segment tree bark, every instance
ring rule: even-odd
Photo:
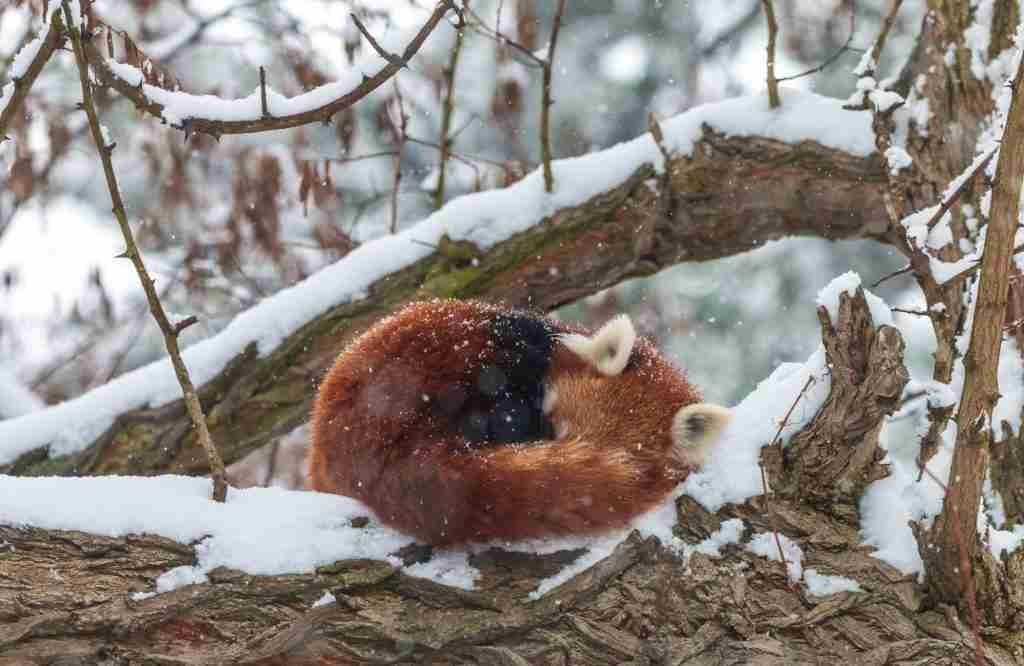
[[[745,521],[744,541],[754,533],[778,531],[801,545],[804,568],[857,581],[860,591],[814,597],[803,583],[791,581],[783,564],[728,545],[719,560],[696,552],[686,561],[656,540],[630,535],[610,556],[535,601],[527,597],[540,581],[576,558],[579,550],[541,556],[490,549],[469,558],[482,575],[474,591],[459,590],[411,577],[384,561],[341,561],[309,574],[260,577],[222,568],[212,571],[208,581],[135,602],[132,593],[152,589],[152,580],[166,569],[195,563],[191,547],[148,535],[116,539],[79,533],[0,526],[0,582],[0,663],[217,664],[636,664],[816,664],[839,658],[858,664],[974,664],[971,634],[950,608],[934,605],[925,587],[876,558],[860,542],[858,514],[804,501],[805,495],[824,497],[844,479],[884,476],[876,450],[877,431],[906,378],[900,357],[903,345],[895,328],[874,326],[862,294],[843,299],[838,322],[822,321],[833,379],[831,398],[793,443],[801,456],[767,456],[772,488],[801,469],[800,496],[761,496],[712,514],[685,495],[678,500],[676,536],[691,544],[705,539],[731,517]],[[1022,662],[1024,641],[1018,625],[985,626],[985,664],[1003,666]],[[1024,551],[1009,557],[1003,587],[989,591],[1019,617],[1024,605]],[[855,452],[843,465],[822,466],[811,474],[803,461],[832,451]],[[404,549],[407,563],[431,558],[430,549]],[[871,391],[862,401],[847,400],[851,386]],[[311,605],[329,590],[338,601],[315,609]]]

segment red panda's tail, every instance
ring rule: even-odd
[[[442,545],[467,541],[514,540],[554,534],[585,533],[626,524],[630,518],[656,504],[680,479],[677,471],[622,449],[607,448],[578,437],[564,441],[549,441],[466,451],[455,455],[445,446],[400,460],[383,470],[364,500],[376,509],[383,520],[431,544]],[[410,497],[420,498],[410,508]]]

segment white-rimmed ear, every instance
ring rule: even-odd
[[[610,320],[591,337],[572,333],[559,336],[561,342],[573,352],[588,362],[604,375],[613,376],[620,374],[627,365],[636,340],[636,332],[628,315],[622,314]]]
[[[719,438],[731,419],[731,411],[718,405],[707,403],[697,403],[682,407],[673,418],[672,435],[676,455],[681,462],[693,467],[701,466],[706,460],[707,454]]]

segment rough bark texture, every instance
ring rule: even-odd
[[[860,542],[856,514],[810,505],[802,496],[826,497],[844,480],[884,474],[875,452],[877,431],[905,379],[898,331],[888,327],[874,328],[862,295],[844,299],[838,322],[822,321],[833,376],[832,397],[795,443],[804,454],[833,451],[847,463],[809,468],[799,457],[773,458],[771,485],[799,475],[799,497],[759,497],[711,514],[687,496],[679,498],[677,536],[692,544],[704,539],[729,518],[742,518],[751,533],[778,531],[799,543],[804,552],[803,567],[856,580],[862,590],[813,598],[803,583],[791,583],[783,564],[729,545],[720,560],[696,553],[686,562],[653,539],[629,538],[608,558],[535,601],[527,598],[538,582],[581,554],[575,551],[539,556],[490,549],[469,560],[483,573],[475,591],[465,592],[408,576],[383,561],[342,561],[311,574],[259,577],[224,569],[212,571],[209,582],[134,602],[131,593],[151,589],[153,578],[172,567],[194,564],[192,548],[151,536],[120,538],[0,526],[0,663],[215,664],[584,664],[817,664],[839,658],[858,664],[974,664],[970,633],[951,608],[935,605],[922,585],[877,559]],[[985,664],[1010,666],[1024,656],[1021,633],[993,627],[985,635]],[[1024,609],[1024,552],[1011,557],[1001,593],[1006,609]],[[329,590],[339,602],[314,609],[311,604]],[[407,561],[430,558],[428,549],[408,549]],[[850,392],[864,391],[862,400],[849,400]]]
[[[949,484],[942,510],[926,539],[919,542],[922,557],[928,565],[930,585],[950,604],[973,594],[967,587],[969,579],[962,574],[962,563],[974,561],[983,547],[976,533],[978,505],[984,482],[989,470],[989,445],[992,434],[992,412],[999,397],[998,370],[1006,311],[1015,235],[1019,225],[1019,203],[1024,172],[1024,99],[1016,93],[1009,109],[998,164],[991,211],[982,258],[969,346],[964,359],[965,379],[957,417],[958,428]],[[1020,68],[1010,87],[1017,90],[1024,84],[1024,68]],[[960,560],[935,555],[961,550]]]
[[[888,324],[875,328],[862,291],[858,290],[856,297],[841,293],[837,321],[833,322],[826,308],[819,306],[818,313],[826,355],[830,370],[830,394],[815,422],[794,437],[784,453],[784,465],[776,488],[779,494],[814,505],[852,525],[857,525],[857,505],[867,484],[886,476],[886,468],[879,463],[886,453],[878,447],[878,437],[884,418],[897,407],[910,376],[903,364],[904,343],[898,330]]]
[[[670,166],[672,192],[667,201],[646,183],[655,175],[652,167],[643,166],[620,186],[574,208],[562,209],[546,221],[480,254],[468,244],[443,243],[436,253],[372,286],[366,299],[333,308],[297,331],[276,350],[259,359],[252,348],[237,358],[214,380],[198,390],[210,430],[228,464],[307,421],[315,384],[349,339],[404,302],[430,296],[474,297],[548,310],[615,284],[628,277],[650,274],[678,262],[711,259],[745,251],[771,240],[800,234],[835,239],[880,235],[888,229],[878,185],[884,177],[877,157],[857,158],[808,142],[793,146],[757,137],[727,138],[708,131],[691,158],[677,158]],[[207,464],[181,400],[161,407],[124,413],[110,429],[80,454],[51,460],[41,448],[0,469],[15,474],[207,473]]]

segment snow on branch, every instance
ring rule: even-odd
[[[262,85],[246,98],[229,100],[212,95],[195,95],[180,91],[169,90],[147,83],[143,72],[134,66],[106,58],[93,42],[87,42],[86,51],[90,65],[101,84],[112,87],[135,104],[137,108],[179,129],[213,135],[254,133],[291,128],[311,123],[328,121],[335,115],[369,95],[405,67],[449,11],[455,12],[461,27],[463,20],[461,11],[453,0],[439,0],[433,12],[400,53],[388,52],[362,28],[375,50],[352,65],[344,78],[288,99]],[[377,68],[376,74],[368,76],[362,73],[363,69]]]
[[[556,189],[546,195],[540,170],[507,188],[459,197],[410,229],[362,245],[343,259],[237,316],[222,332],[183,351],[183,359],[190,369],[205,404],[223,403],[211,409],[211,428],[229,463],[267,440],[267,429],[247,430],[273,416],[280,429],[305,421],[313,383],[348,335],[403,300],[431,295],[484,297],[549,308],[588,294],[632,275],[648,273],[680,261],[711,258],[743,251],[767,240],[801,233],[833,238],[866,234],[885,218],[879,193],[881,162],[873,155],[869,113],[844,111],[839,102],[812,94],[785,90],[786,105],[771,111],[763,97],[753,96],[700,107],[662,123],[663,146],[673,158],[673,191],[680,194],[670,220],[659,214],[658,192],[643,184],[667,164],[650,133],[600,152],[555,162]],[[65,458],[80,474],[94,470],[117,471],[204,470],[204,463],[180,446],[181,431],[168,424],[184,411],[160,407],[178,398],[180,391],[169,363],[158,360],[68,402],[0,424],[0,464],[19,470],[46,462],[48,456],[69,456],[98,445],[85,459]],[[136,445],[160,450],[159,456],[118,457],[120,464],[105,456],[116,436],[127,428],[143,438]],[[241,418],[246,397],[269,390],[249,418]],[[657,233],[654,245],[637,245],[637,226]],[[142,430],[130,428],[130,411],[160,409],[137,414]],[[333,316],[320,325],[316,319],[333,310]],[[227,391],[242,382],[244,394]]]
[[[56,7],[50,7],[51,18],[49,22],[45,23],[41,33],[23,47],[14,57],[8,69],[9,82],[0,88],[0,142],[5,140],[8,127],[18,113],[34,82],[52,55],[64,41],[62,22]]]

